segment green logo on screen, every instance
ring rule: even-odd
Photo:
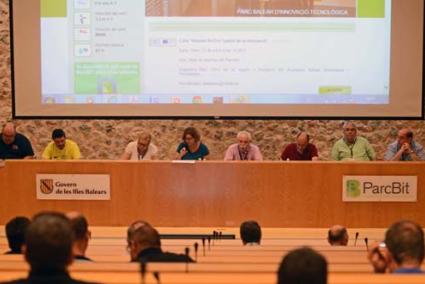
[[[361,195],[360,182],[357,180],[347,180],[346,183],[346,193],[347,197],[351,197],[353,198],[358,197]]]

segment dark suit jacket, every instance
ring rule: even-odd
[[[194,260],[187,256],[183,254],[177,254],[169,252],[164,252],[159,248],[149,248],[140,252],[138,257],[139,261],[150,262],[194,262]]]
[[[90,282],[86,282],[77,280],[71,278],[67,271],[48,271],[38,272],[30,271],[28,278],[24,279],[20,279],[7,282],[1,282],[7,284],[90,284]]]

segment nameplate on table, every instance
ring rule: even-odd
[[[36,174],[36,187],[37,199],[42,200],[110,200],[110,175],[96,174]]]
[[[343,176],[343,189],[342,193],[344,202],[417,202],[417,176]]]

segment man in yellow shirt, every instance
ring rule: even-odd
[[[66,138],[64,131],[61,129],[55,129],[52,133],[52,139],[53,141],[49,143],[43,152],[42,157],[43,159],[58,160],[80,159],[81,154],[78,146],[75,142],[71,140]]]

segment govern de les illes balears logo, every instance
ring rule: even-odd
[[[41,179],[40,182],[40,191],[44,194],[51,194],[54,190],[54,184],[53,179]]]

